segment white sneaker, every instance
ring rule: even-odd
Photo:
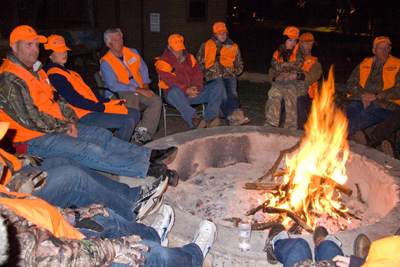
[[[133,140],[137,143],[142,144],[144,145],[153,141],[148,132],[147,128],[143,127],[139,127],[137,131],[135,131],[132,137]]]
[[[140,196],[133,211],[136,215],[136,221],[141,220],[147,216],[151,214],[159,208],[163,200],[163,193],[165,189],[168,184],[168,178],[162,178],[164,177],[158,179],[153,183],[142,188]]]
[[[215,223],[210,220],[206,219],[208,220],[203,220],[199,225],[196,231],[193,239],[192,242],[199,246],[203,254],[203,259],[205,259],[217,237],[217,228],[215,224]]]
[[[167,204],[163,204],[160,209],[155,220],[154,221],[151,225],[151,227],[155,229],[160,237],[161,241],[161,246],[167,247],[169,242],[167,236],[171,229],[174,224],[174,211],[171,206]]]

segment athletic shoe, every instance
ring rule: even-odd
[[[148,135],[147,129],[143,127],[139,127],[137,131],[134,132],[132,139],[137,143],[144,145],[153,141],[149,134]]]
[[[270,264],[274,265],[278,263],[278,261],[275,256],[274,253],[274,248],[273,243],[275,242],[274,239],[279,234],[282,232],[285,232],[285,227],[281,224],[279,223],[277,223],[273,225],[270,231],[267,240],[266,238],[265,246],[263,251],[266,252],[267,256],[267,260]]]
[[[148,169],[147,176],[151,176],[157,178],[164,177],[168,178],[168,185],[173,186],[173,187],[177,186],[179,180],[179,176],[177,172],[174,170],[170,170],[165,164],[161,163],[151,163],[151,161]]]
[[[151,225],[151,227],[155,229],[160,237],[161,242],[161,246],[167,247],[169,242],[167,236],[171,229],[174,224],[174,211],[171,206],[167,205],[168,204],[163,204],[160,209],[155,220],[154,221]]]
[[[171,164],[174,160],[178,152],[178,148],[174,146],[173,146],[166,149],[162,149],[158,150],[159,149],[154,149],[151,151],[150,158],[150,162],[155,163],[162,163],[166,165]]]
[[[199,246],[203,254],[203,259],[205,259],[217,237],[217,228],[215,224],[215,223],[210,220],[206,219],[208,220],[203,220],[198,226],[193,239],[191,243],[194,243]]]
[[[150,185],[146,185],[142,190],[139,198],[134,209],[134,213],[137,214],[136,220],[140,220],[156,211],[161,204],[163,199],[162,195],[168,183],[168,178],[162,177]]]

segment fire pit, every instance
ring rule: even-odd
[[[223,127],[185,132],[154,141],[148,146],[156,148],[163,148],[174,145],[179,147],[179,152],[174,162],[169,167],[178,171],[180,175],[180,183],[177,188],[171,188],[167,190],[165,201],[173,205],[176,213],[176,223],[169,236],[171,246],[180,246],[189,242],[192,237],[198,223],[205,218],[197,216],[196,211],[185,211],[180,208],[183,204],[174,201],[186,193],[178,190],[185,188],[184,184],[199,175],[206,174],[211,168],[224,168],[231,165],[240,164],[250,164],[257,170],[254,174],[249,172],[248,183],[251,178],[255,180],[269,170],[278,156],[280,151],[291,147],[297,143],[305,133],[301,131],[291,131],[283,129],[252,126],[244,127]],[[400,227],[400,212],[398,191],[400,183],[400,162],[372,149],[359,145],[350,142],[350,150],[349,159],[346,164],[348,180],[345,185],[353,190],[353,198],[357,197],[356,182],[359,186],[363,197],[368,206],[368,216],[364,219],[371,222],[371,226],[364,226],[336,234],[343,244],[344,254],[351,255],[353,242],[357,234],[364,233],[374,240],[391,235]],[[269,232],[260,232],[252,231],[251,248],[249,252],[239,252],[238,243],[237,229],[219,224],[218,226],[219,236],[207,259],[205,266],[252,266],[257,263],[268,267],[265,254],[262,250]],[[312,245],[312,235],[301,235],[305,239]],[[225,177],[215,177],[212,179],[225,179],[229,188],[230,176]],[[284,170],[285,165],[283,161],[280,170]],[[150,222],[152,217],[145,220]],[[238,212],[237,217],[243,215]],[[215,188],[216,191],[224,188]]]

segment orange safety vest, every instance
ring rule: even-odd
[[[18,199],[4,198],[0,197],[0,204],[11,209],[19,215],[32,223],[38,226],[42,227],[51,232],[54,236],[58,238],[63,237],[74,239],[82,239],[86,237],[76,229],[69,224],[63,217],[60,212],[44,200],[40,199]],[[13,192],[8,192],[6,188],[2,185],[0,185],[0,192],[18,197],[26,197],[31,195],[25,194]]]
[[[317,59],[317,57],[314,57],[310,55],[308,56],[307,56],[303,66],[302,69],[302,70],[307,71],[310,69]],[[318,81],[317,81],[310,86],[309,85],[309,89],[308,93],[311,99],[313,99],[315,96],[318,90]]]
[[[140,64],[140,57],[136,54],[126,47],[123,47],[123,57],[125,64],[121,63],[121,61],[113,54],[109,50],[105,55],[105,56],[100,59],[100,64],[102,60],[106,60],[110,64],[117,76],[119,81],[125,84],[129,84],[129,80],[130,76],[128,71],[126,68],[132,73],[133,77],[138,83],[141,89],[143,88],[143,84],[141,76],[139,72]]]
[[[1,161],[4,165],[4,170],[6,170],[6,172],[5,177],[3,172],[3,178],[5,179],[1,179],[0,184],[5,185],[10,181],[13,174],[11,172],[9,168],[3,158],[3,157],[12,163],[14,171],[16,171],[20,170],[22,166],[20,161],[13,155],[8,153],[2,149],[0,149],[0,155],[1,153],[0,159],[0,163]]]
[[[47,74],[42,70],[38,70],[39,80],[34,77],[28,70],[13,63],[10,60],[6,59],[0,69],[0,73],[5,72],[9,72],[14,74],[26,82],[29,88],[30,94],[33,100],[33,104],[38,108],[39,112],[43,112],[61,120],[65,120],[61,112],[57,102],[53,101],[53,92],[55,89],[51,86]],[[46,134],[28,129],[22,126],[9,117],[6,113],[1,110],[0,113],[0,121],[10,122],[9,130],[15,130],[15,135],[12,141],[15,142],[23,142]]]
[[[223,66],[228,67],[234,67],[234,61],[236,58],[236,53],[238,49],[238,45],[236,44],[231,45],[227,44],[222,46],[222,48],[220,52],[220,62]],[[210,40],[208,40],[205,46],[205,67],[206,69],[213,66],[215,61],[217,48],[215,44],[211,38]]]
[[[292,53],[289,58],[289,62],[293,62],[296,61],[296,56],[299,45],[300,44],[296,44],[295,48],[294,48]],[[279,52],[280,51],[276,50],[273,55],[273,56],[277,61],[279,63],[285,62],[284,61],[282,57],[278,58]]]
[[[392,87],[395,85],[395,78],[400,68],[400,59],[397,58],[390,55],[386,63],[384,64],[383,69],[383,91]],[[366,82],[370,73],[373,62],[373,58],[367,58],[363,60],[363,61],[360,65],[360,80],[359,84],[364,88]],[[399,105],[400,105],[400,100],[389,100]]]
[[[69,73],[59,68],[55,67],[54,67],[49,70],[48,69],[47,75],[54,74],[59,74],[67,78],[68,82],[72,85],[77,92],[85,98],[89,100],[93,101],[97,103],[99,101],[98,100],[92,91],[90,87],[88,87],[79,74],[71,70],[67,70],[71,73]],[[92,112],[93,111],[86,110],[69,105],[72,109],[73,108],[78,118],[80,118]]]
[[[157,60],[155,64],[156,68],[162,70],[160,71],[169,72],[176,77],[176,75],[175,73],[171,73],[172,72],[172,68],[170,64],[164,61],[160,60],[157,59],[160,57],[156,57]],[[160,78],[159,81],[158,86],[162,89],[167,89],[169,88]],[[193,68],[196,62],[197,62],[193,55],[191,53],[190,55],[191,57],[192,66]]]

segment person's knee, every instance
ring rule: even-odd
[[[175,99],[179,98],[182,94],[183,92],[181,88],[177,86],[171,86],[168,91],[166,97],[167,100],[172,99],[172,100]]]

